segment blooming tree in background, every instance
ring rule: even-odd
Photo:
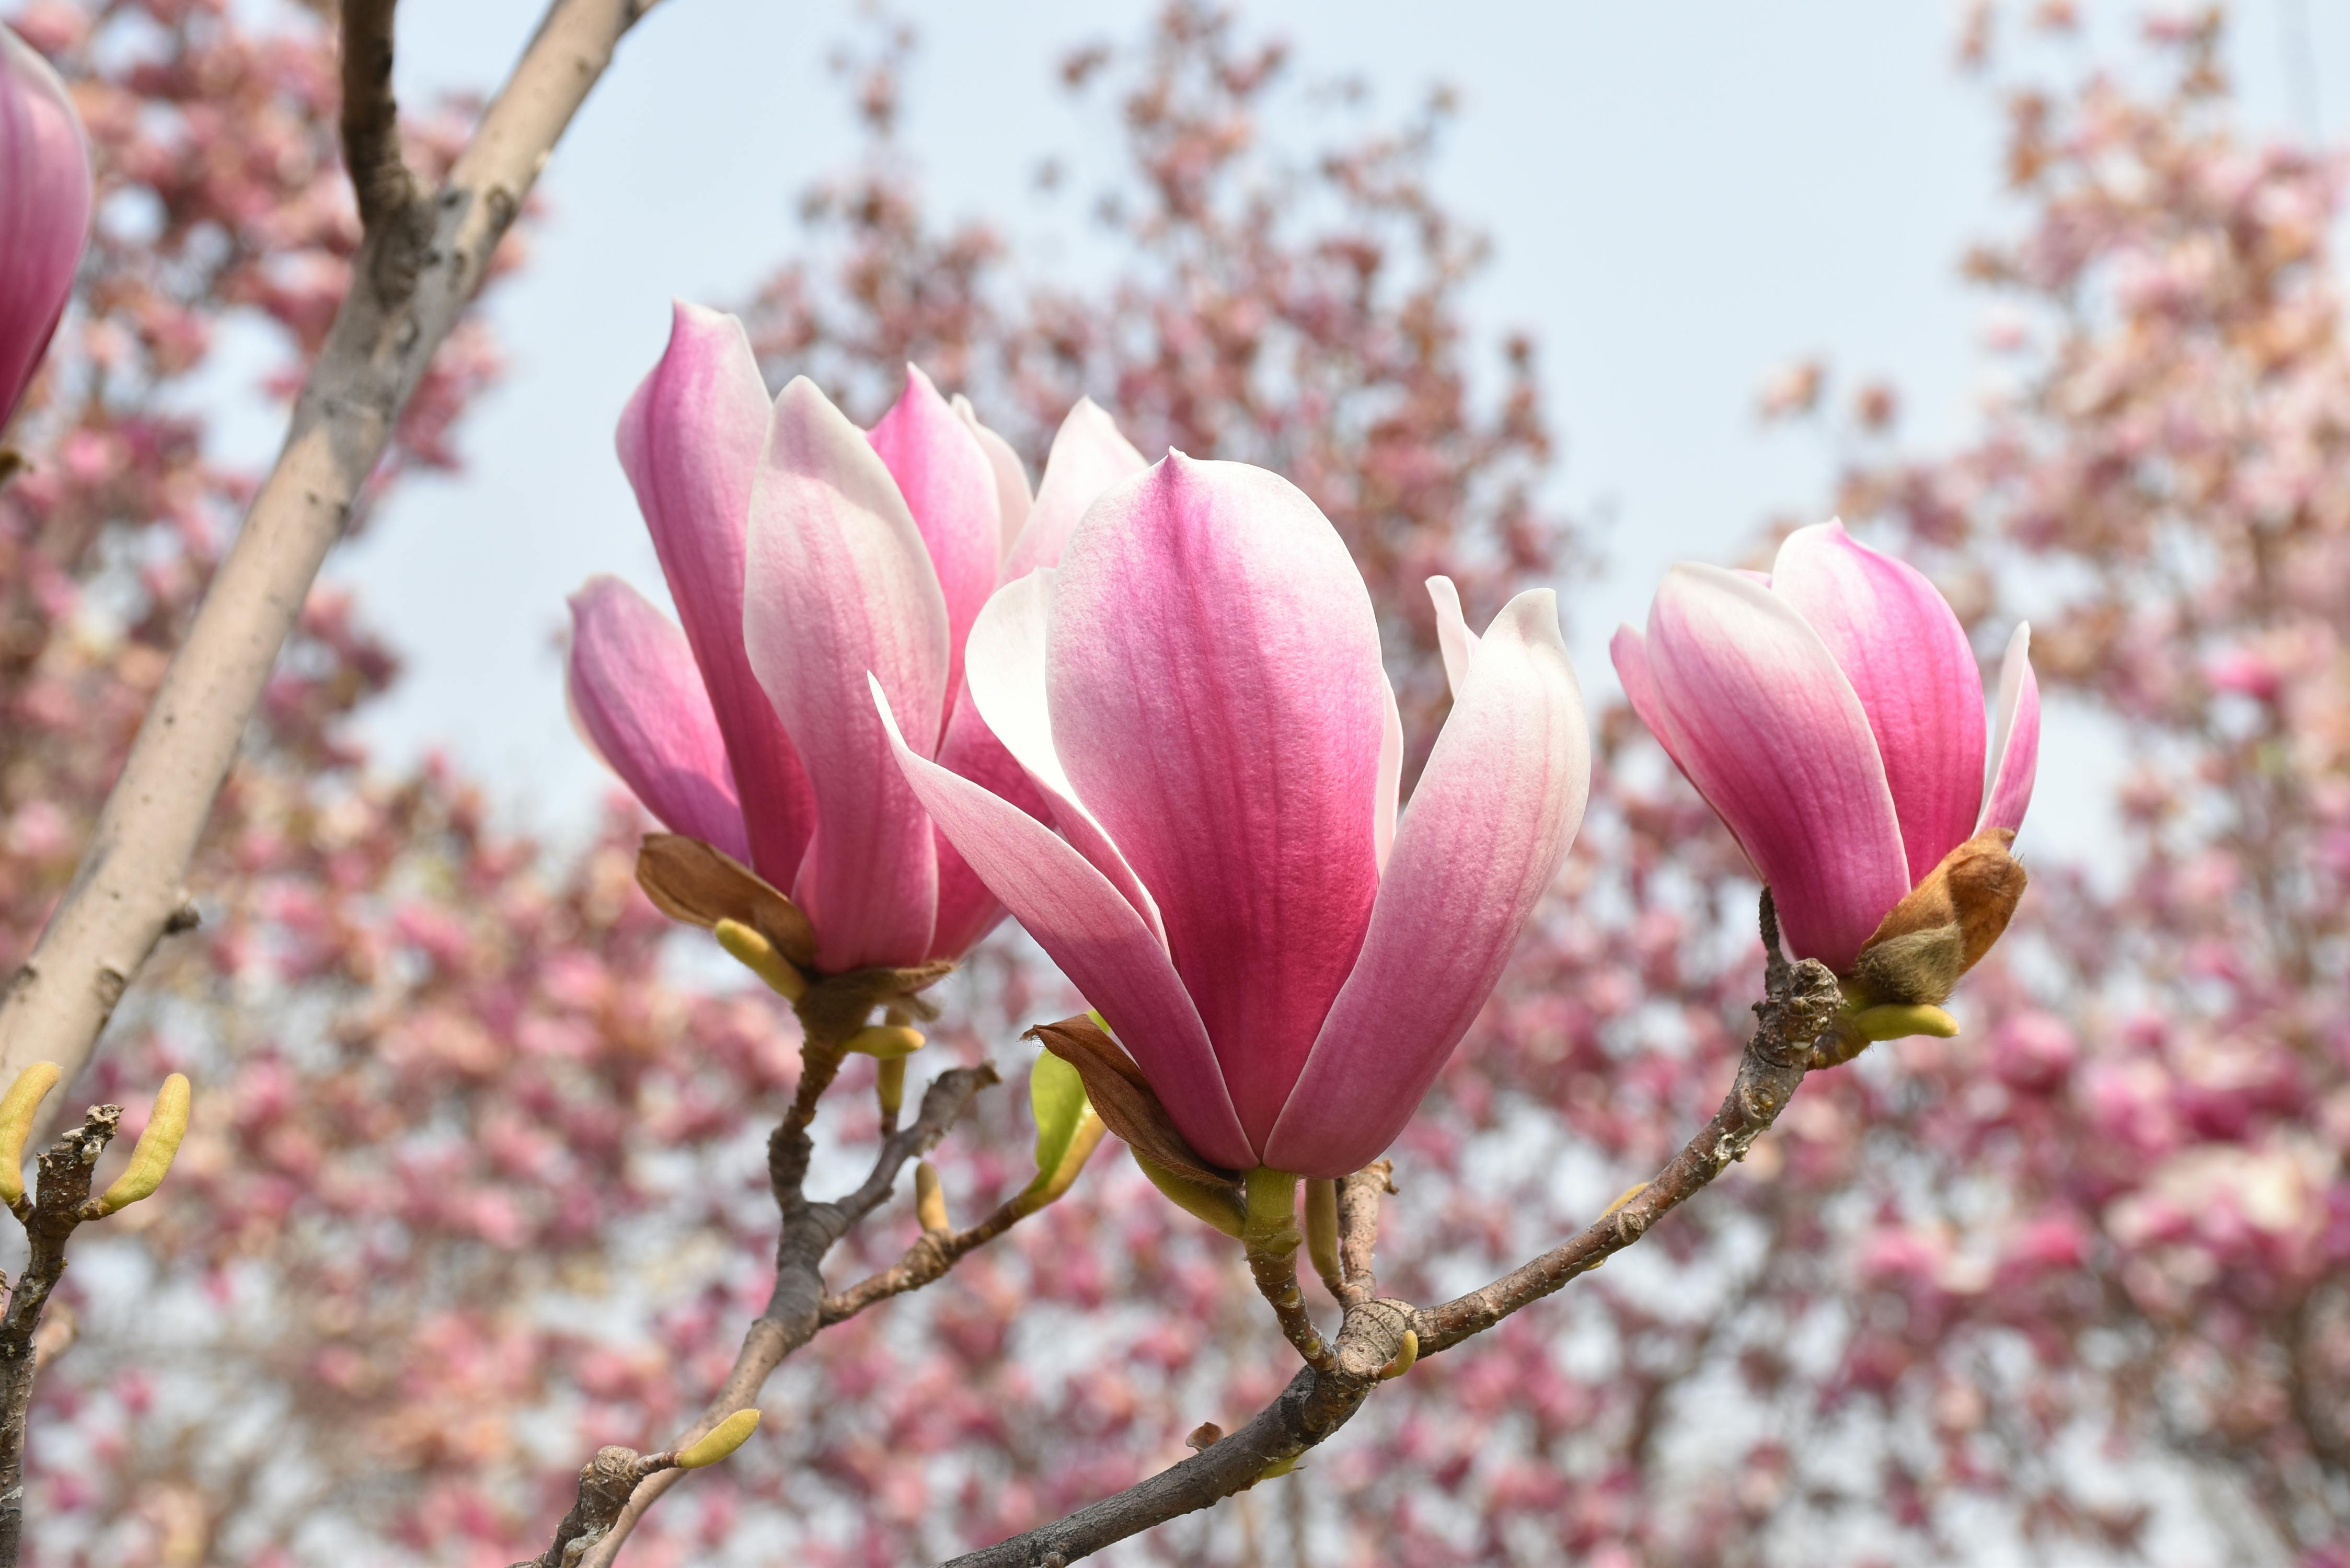
[[[1132,1561],[1727,1563],[1964,1557],[1992,1530],[2095,1557],[2345,1561],[2343,1249],[2343,877],[2350,872],[2338,315],[2325,254],[2335,166],[2232,139],[2208,24],[2161,33],[2177,91],[2137,98],[2106,79],[2015,91],[2011,161],[2025,223],[1973,265],[2016,299],[2014,394],[1956,457],[1856,467],[1843,515],[1928,567],[1989,655],[2027,614],[2054,725],[2119,714],[2143,753],[2114,848],[2092,866],[2025,837],[2034,894],[1952,1004],[1962,1033],[1885,1043],[1811,1083],[1731,1178],[1601,1272],[1393,1380],[1297,1471],[1116,1549]],[[775,1281],[765,1133],[806,1081],[790,1012],[702,962],[634,888],[635,811],[566,860],[486,828],[476,790],[442,764],[392,778],[351,746],[340,722],[396,670],[343,596],[314,593],[192,875],[204,923],[166,947],[77,1096],[133,1099],[175,1067],[197,1082],[192,1129],[163,1193],[77,1242],[32,1428],[29,1517],[43,1562],[510,1561],[540,1552],[597,1443],[655,1449],[717,1393]],[[1076,91],[1111,94],[1135,161],[1097,211],[1118,265],[1098,288],[1041,280],[986,229],[934,230],[891,130],[902,38],[855,68],[873,157],[809,199],[810,248],[746,313],[774,380],[808,373],[861,422],[883,414],[912,359],[1002,429],[1036,472],[1063,410],[1091,390],[1142,451],[1249,461],[1289,476],[1329,519],[1364,576],[1400,705],[1405,783],[1420,778],[1447,703],[1445,628],[1419,583],[1449,575],[1473,626],[1582,557],[1575,531],[1534,502],[1552,453],[1529,348],[1508,344],[1490,380],[1461,323],[1460,294],[1483,252],[1427,184],[1444,103],[1396,130],[1341,96],[1326,151],[1263,140],[1292,71],[1230,18],[1174,5],[1134,53],[1089,48],[1064,71]],[[0,494],[6,583],[0,885],[12,962],[37,932],[253,481],[208,461],[193,404],[223,322],[262,317],[299,358],[317,351],[359,235],[333,140],[332,39],[301,20],[258,34],[222,5],[40,4],[8,20],[65,73],[89,132],[101,199],[77,309],[10,440],[36,461]],[[1249,1258],[1104,1149],[1069,1189],[917,1293],[861,1303],[782,1366],[752,1445],[644,1515],[627,1562],[931,1560],[1039,1525],[1157,1471],[1267,1406],[1298,1363],[1253,1293]],[[1379,1237],[1382,1293],[1435,1303],[1580,1230],[1704,1120],[1731,1077],[1757,969],[1745,860],[1628,712],[1602,715],[1589,812],[1572,858],[1479,1022],[1400,1138]],[[1013,1206],[1040,1173],[1019,1027],[1077,1000],[1008,931],[935,990],[926,1062],[993,1060],[1014,1091],[974,1092],[915,1204],[885,1206],[834,1255],[828,1280],[888,1279],[922,1239]],[[496,364],[483,335],[463,327],[411,406],[378,487],[452,457],[454,421]],[[814,1126],[821,1185],[852,1188],[896,1120],[883,1061],[855,1057]],[[459,144],[454,116],[409,127],[411,158],[434,173]],[[1891,401],[1865,389],[1855,417],[1881,432]]]

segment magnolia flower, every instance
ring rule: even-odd
[[[1613,658],[1633,708],[1731,830],[1772,892],[1788,950],[1862,981],[1860,1002],[1937,1004],[2003,928],[2023,878],[2006,849],[2027,810],[2036,767],[2040,706],[2023,625],[2006,648],[1986,774],[1986,717],[1977,660],[1955,613],[1919,571],[1853,541],[1837,521],[1796,530],[1782,545],[1769,576],[1685,563],[1669,569],[1653,601],[1645,635],[1627,625],[1614,638]]]
[[[83,127],[61,83],[46,60],[5,26],[0,26],[0,426],[5,426],[34,376],[68,301],[88,226],[92,199],[92,177]]]
[[[814,967],[826,973],[960,956],[1001,918],[1001,906],[932,827],[894,763],[866,686],[870,670],[897,706],[908,742],[924,756],[1043,811],[1018,768],[977,717],[962,680],[963,649],[973,620],[998,583],[1052,562],[1094,494],[1144,463],[1099,408],[1082,400],[1063,423],[1033,504],[1022,466],[1007,444],[910,366],[905,392],[871,431],[860,431],[804,378],[770,401],[743,327],[731,316],[679,304],[668,350],[623,411],[617,441],[683,624],[683,630],[619,580],[598,576],[575,596],[567,685],[575,714],[596,750],[664,826],[721,849],[790,896],[815,925]]]
[[[1367,593],[1335,530],[1303,493],[1270,472],[1176,454],[1103,494],[1078,526],[1062,564],[999,589],[978,619],[969,649],[972,691],[982,713],[1045,798],[1064,838],[1009,801],[925,759],[898,693],[874,682],[905,776],[948,838],[1105,1018],[1193,1151],[1216,1166],[1328,1177],[1360,1168],[1394,1137],[1486,999],[1523,922],[1561,865],[1586,804],[1589,753],[1583,710],[1547,589],[1520,594],[1478,640],[1443,592],[1455,704],[1407,811],[1397,816],[1402,734]]]

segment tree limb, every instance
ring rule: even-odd
[[[394,0],[342,0],[341,132],[347,168],[351,178],[364,232],[384,237],[375,250],[370,281],[386,297],[402,297],[413,287],[431,220],[415,177],[402,156],[392,78]]]
[[[26,1232],[30,1256],[0,1318],[0,1568],[15,1568],[21,1551],[24,1521],[23,1466],[27,1418],[36,1374],[44,1361],[39,1332],[44,1308],[65,1271],[67,1241],[78,1226],[96,1216],[88,1201],[96,1161],[116,1132],[122,1107],[110,1104],[88,1107],[82,1124],[57,1140],[37,1160],[38,1177],[34,1193],[17,1198],[14,1208]]]
[[[429,362],[480,286],[493,254],[548,156],[625,34],[654,0],[556,0],[439,192],[409,207],[424,217],[421,248],[400,223],[368,228],[344,302],[295,405],[286,441],[170,666],[97,824],[71,886],[0,1003],[0,1080],[40,1059],[59,1064],[68,1082],[85,1066],[121,994],[165,933],[194,912],[183,878],[282,643]],[[373,67],[376,43],[388,67],[390,0],[353,0],[348,72],[370,92],[346,118],[361,123],[354,174],[381,175],[398,157],[387,70]],[[400,272],[411,249],[416,265],[404,291],[386,293],[385,277]],[[362,211],[380,202],[388,174],[372,195],[362,183]]]
[[[991,1065],[945,1071],[927,1088],[914,1124],[886,1137],[867,1179],[855,1191],[835,1201],[809,1203],[799,1189],[813,1148],[806,1131],[820,1087],[795,1095],[794,1107],[770,1138],[769,1171],[784,1217],[769,1304],[749,1326],[737,1357],[713,1399],[675,1442],[680,1449],[696,1441],[733,1411],[755,1405],[766,1380],[785,1358],[806,1344],[827,1323],[821,1262],[828,1250],[888,1197],[903,1165],[933,1147],[970,1106],[980,1090],[999,1081]],[[602,1534],[578,1561],[578,1568],[608,1568],[646,1510],[684,1473],[670,1469],[642,1479]],[[810,1070],[830,1062],[820,1076],[828,1083],[838,1064],[838,1048],[816,1039],[805,1046],[804,1086]]]
[[[1766,957],[1765,1000],[1755,1006],[1760,1021],[1721,1107],[1655,1178],[1571,1241],[1476,1291],[1430,1310],[1377,1298],[1350,1303],[1327,1366],[1303,1367],[1277,1399],[1243,1427],[1159,1474],[1050,1524],[951,1561],[944,1568],[1060,1568],[1156,1525],[1213,1504],[1284,1470],[1353,1417],[1412,1333],[1424,1357],[1482,1332],[1635,1242],[1659,1220],[1737,1160],[1784,1108],[1807,1071],[1821,1062],[1814,1045],[1842,1003],[1835,976],[1815,960],[1790,965],[1780,956],[1774,911],[1766,890],[1761,914]],[[1370,1295],[1369,1234],[1376,1227],[1376,1188],[1386,1177],[1375,1168],[1349,1178],[1341,1191],[1342,1242],[1350,1294]]]

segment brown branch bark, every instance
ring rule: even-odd
[[[1055,1522],[951,1561],[944,1568],[1060,1568],[1166,1521],[1205,1508],[1282,1471],[1353,1417],[1412,1331],[1421,1357],[1449,1348],[1543,1297],[1636,1241],[1659,1220],[1736,1161],[1784,1108],[1807,1071],[1820,1061],[1814,1047],[1842,1002],[1834,974],[1814,960],[1789,966],[1780,955],[1774,912],[1766,891],[1761,913],[1766,956],[1765,999],[1755,1006],[1761,1023],[1744,1052],[1730,1091],[1712,1118],[1640,1191],[1572,1240],[1475,1292],[1428,1310],[1375,1298],[1350,1304],[1326,1366],[1303,1367],[1277,1399],[1241,1428],[1171,1468]],[[1349,1179],[1341,1194],[1343,1257],[1360,1256],[1363,1295],[1370,1295],[1367,1231],[1376,1225],[1376,1196],[1368,1169]]]
[[[340,127],[346,161],[365,232],[385,237],[374,250],[370,282],[387,297],[402,297],[413,287],[431,220],[415,176],[403,160],[392,81],[395,0],[343,0],[341,78],[343,99]]]
[[[354,266],[351,286],[295,406],[286,440],[161,683],[64,898],[0,1003],[0,1081],[38,1060],[58,1063],[69,1083],[87,1063],[120,996],[166,932],[193,922],[186,870],[280,647],[428,364],[480,286],[492,254],[557,140],[625,35],[654,0],[556,0],[439,192],[410,204],[424,222],[369,227]],[[390,0],[357,0],[352,23],[380,26],[380,36],[389,57]],[[413,275],[397,295],[382,284],[413,261]],[[390,110],[389,72],[377,73],[381,109]],[[346,65],[365,78],[369,60],[353,57]],[[396,161],[396,130],[385,133]]]
[[[802,1091],[770,1140],[769,1174],[783,1217],[774,1286],[767,1306],[747,1329],[743,1346],[716,1396],[672,1445],[681,1450],[736,1410],[754,1406],[766,1380],[785,1358],[806,1344],[827,1324],[821,1262],[830,1248],[886,1199],[905,1164],[933,1147],[965,1112],[980,1090],[998,1081],[992,1066],[950,1069],[930,1085],[912,1125],[886,1137],[866,1180],[854,1192],[831,1202],[809,1202],[801,1189],[813,1147],[806,1130],[822,1087],[806,1088],[812,1073],[828,1084],[839,1063],[839,1049],[818,1041],[806,1046]],[[641,1480],[606,1530],[578,1560],[578,1568],[608,1568],[646,1510],[684,1473],[670,1469]]]
[[[66,1268],[66,1242],[78,1225],[94,1217],[88,1200],[96,1161],[114,1135],[122,1110],[119,1105],[90,1106],[82,1124],[57,1140],[39,1157],[35,1192],[18,1199],[15,1209],[26,1231],[30,1256],[0,1318],[0,1568],[16,1568],[23,1541],[23,1467],[27,1418],[36,1374],[44,1360],[40,1330],[43,1310]]]

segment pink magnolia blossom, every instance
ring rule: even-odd
[[[81,122],[60,81],[47,61],[5,26],[0,26],[0,427],[12,416],[44,354],[68,301],[88,228],[92,200],[90,161]]]
[[[1361,1167],[1388,1145],[1485,1001],[1530,911],[1560,867],[1586,801],[1589,748],[1583,708],[1548,589],[1519,594],[1480,640],[1461,625],[1449,582],[1438,579],[1455,702],[1408,811],[1397,817],[1402,732],[1368,595],[1335,529],[1308,498],[1271,472],[1176,454],[1103,494],[1071,537],[1064,564],[999,589],[978,619],[971,643],[972,693],[988,723],[1025,769],[1066,839],[1016,805],[925,759],[917,738],[890,731],[905,776],[942,831],[1111,1025],[1196,1151],[1218,1164],[1332,1177]],[[887,715],[907,714],[910,705],[878,670],[874,699]]]
[[[1915,567],[1858,544],[1834,521],[1796,530],[1783,543],[1769,576],[1688,563],[1669,569],[1652,603],[1646,634],[1627,625],[1613,639],[1613,659],[1635,711],[1731,830],[1773,895],[1788,949],[1846,974],[1886,914],[1960,844],[1986,828],[2017,829],[2028,805],[2036,770],[2040,701],[2028,655],[2028,626],[2018,625],[2005,651],[1986,775],[1986,720],[1979,665],[1957,615]]]
[[[741,325],[733,317],[681,303],[667,352],[623,411],[618,441],[681,618],[682,629],[621,581],[598,576],[574,597],[569,698],[588,740],[656,817],[741,859],[795,898],[816,925],[817,967],[827,972],[960,956],[1001,918],[1002,907],[932,826],[895,765],[865,686],[868,670],[882,683],[920,753],[1040,812],[1044,805],[979,718],[966,691],[962,662],[972,624],[1000,581],[1052,562],[1094,494],[1144,463],[1097,407],[1082,400],[1063,423],[1034,504],[1017,455],[910,366],[904,394],[870,431],[860,431],[805,378],[770,400]]]

